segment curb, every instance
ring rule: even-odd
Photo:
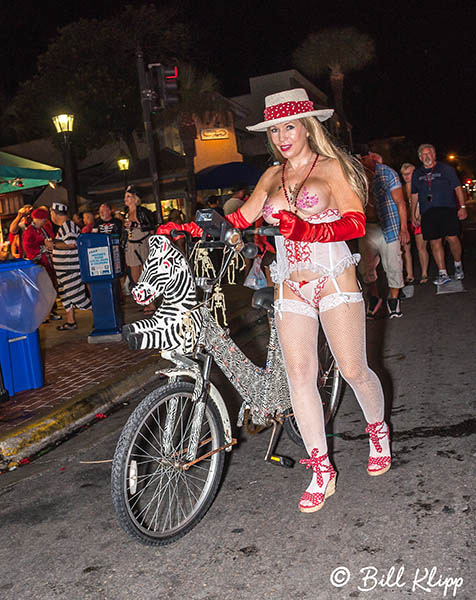
[[[0,439],[0,468],[15,468],[18,462],[65,438],[78,429],[96,419],[96,414],[106,412],[122,402],[149,382],[160,379],[159,369],[170,364],[158,355],[149,357],[129,371],[123,371],[117,376],[91,388],[83,390],[68,402],[50,413],[44,415],[26,426],[19,426],[7,435]],[[229,328],[233,336],[255,325],[263,316],[265,312],[244,307],[230,316]]]
[[[0,467],[14,466],[11,461],[15,462],[32,455],[52,444],[64,438],[82,426],[95,420],[97,413],[105,412],[125,400],[128,396],[141,388],[146,383],[161,378],[157,372],[161,366],[162,358],[149,357],[134,367],[134,370],[108,380],[94,387],[81,392],[67,403],[54,411],[43,416],[27,426],[18,428],[0,440]]]

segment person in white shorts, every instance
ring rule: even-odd
[[[389,296],[386,302],[389,318],[398,318],[402,316],[399,297],[399,290],[404,287],[403,270],[403,265],[401,253],[401,245],[409,242],[409,234],[407,226],[407,212],[401,183],[397,173],[387,165],[382,164],[382,156],[368,151],[361,154],[361,160],[366,170],[369,181],[369,201],[366,207],[367,227],[365,236],[359,239],[359,247],[362,257],[359,269],[368,288],[368,300],[367,317],[374,319],[383,302],[379,295],[377,287],[377,267],[380,261],[386,274],[389,290]]]

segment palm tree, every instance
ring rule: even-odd
[[[294,60],[298,68],[305,74],[311,77],[319,76],[328,69],[330,70],[330,81],[336,109],[343,120],[347,123],[343,101],[344,76],[350,72],[362,69],[375,58],[375,45],[372,39],[366,34],[360,32],[352,26],[344,28],[332,28],[310,34],[302,44],[294,53]]]
[[[200,73],[192,65],[181,65],[179,69],[179,90],[180,102],[174,106],[168,107],[158,119],[165,123],[175,122],[177,124],[185,156],[188,185],[188,192],[191,204],[192,215],[196,207],[196,190],[194,168],[194,158],[196,154],[195,145],[195,140],[197,136],[196,120],[212,122],[218,120],[223,126],[228,125],[231,118],[230,112],[231,108],[229,102],[219,94],[219,83],[215,76],[209,73],[204,74]]]

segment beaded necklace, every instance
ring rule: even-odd
[[[310,169],[308,173],[304,179],[298,187],[297,183],[293,190],[289,189],[291,195],[291,199],[289,198],[288,193],[286,188],[285,175],[286,166],[288,161],[286,160],[283,166],[282,175],[282,185],[285,197],[287,201],[290,208],[295,207],[299,194],[302,188],[309,177],[317,162],[319,157],[319,153],[316,153],[316,156]]]

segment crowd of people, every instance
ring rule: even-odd
[[[106,202],[100,205],[97,216],[90,209],[70,217],[67,205],[61,202],[53,202],[52,207],[42,206],[35,208],[29,203],[21,207],[9,227],[8,242],[3,245],[0,260],[19,258],[30,260],[44,267],[58,293],[58,297],[65,311],[65,321],[56,328],[61,331],[77,329],[75,310],[87,310],[91,308],[88,288],[81,280],[77,243],[78,236],[82,233],[101,233],[117,236],[121,241],[121,247],[127,274],[124,282],[126,291],[136,283],[140,275],[149,250],[148,241],[156,227],[155,214],[141,204],[141,190],[133,186],[128,186],[125,192],[123,211],[115,211],[112,205]],[[56,303],[46,321],[62,319]],[[170,211],[169,220],[180,218],[179,211]],[[156,306],[150,305],[145,308],[145,312],[153,312]]]
[[[428,272],[430,260],[428,245],[438,269],[438,274],[432,283],[438,286],[446,285],[452,280],[446,268],[444,243],[446,239],[454,261],[454,279],[461,281],[464,277],[460,237],[461,227],[460,223],[467,215],[462,186],[456,172],[451,166],[436,160],[436,150],[432,144],[424,143],[415,152],[422,164],[418,167],[408,162],[402,164],[400,170],[402,181],[396,171],[383,163],[382,157],[365,146],[361,151],[361,158],[369,183],[369,198],[365,209],[367,223],[365,236],[359,239],[359,247],[362,257],[359,269],[368,290],[367,318],[375,318],[383,303],[379,293],[377,266],[380,262],[387,279],[389,292],[386,304],[389,318],[402,317],[400,301],[402,287],[416,283],[411,246],[411,236],[414,237],[420,268],[419,284],[426,284],[429,280]]]

